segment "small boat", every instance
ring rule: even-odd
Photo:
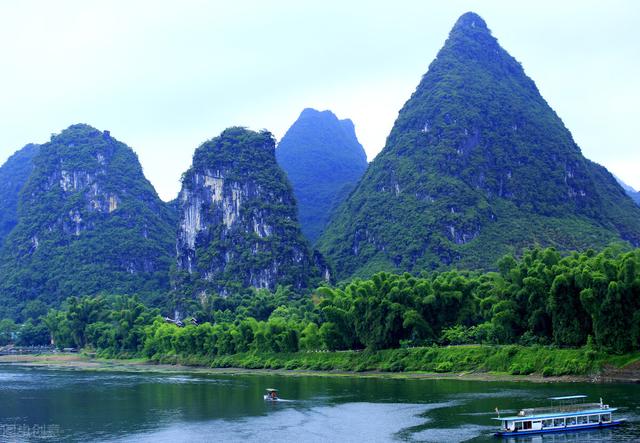
[[[268,388],[266,389],[266,393],[264,396],[264,400],[267,401],[278,401],[279,399],[278,394],[278,390],[273,388]]]
[[[551,397],[552,407],[523,409],[516,416],[500,417],[497,407],[498,417],[493,419],[501,422],[500,430],[494,435],[503,437],[556,432],[561,432],[617,426],[624,423],[627,419],[614,419],[613,414],[618,408],[612,408],[600,399],[600,403],[593,403],[581,402],[587,395],[571,395],[573,396]]]

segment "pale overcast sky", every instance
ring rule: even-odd
[[[280,139],[305,106],[332,110],[341,118],[352,118],[358,135],[371,160],[382,148],[399,110],[412,93],[460,14],[470,10],[479,13],[505,49],[521,62],[542,93],[570,129],[586,157],[603,164],[629,184],[640,189],[640,147],[638,143],[638,105],[640,101],[640,1],[424,1],[240,1],[134,1],[0,0],[0,163],[28,142],[42,143],[71,124],[82,122],[107,131],[136,150],[147,176],[165,201],[178,195],[180,174],[189,167],[194,149],[229,126],[240,125],[256,129],[267,128]]]

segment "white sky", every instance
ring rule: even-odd
[[[585,156],[604,165],[634,188],[640,188],[640,151],[637,140],[640,93],[640,1],[454,1],[301,1],[196,1],[0,0],[0,163],[27,142],[45,143],[51,134],[80,121],[107,131],[136,150],[147,175],[165,201],[178,195],[180,174],[189,167],[194,148],[232,125],[267,128],[280,139],[304,107],[333,110],[340,118],[351,118],[370,160],[381,150],[399,110],[412,93],[460,14],[471,10],[481,15],[505,49],[517,58],[573,134]]]

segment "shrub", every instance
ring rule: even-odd
[[[299,369],[302,365],[301,361],[297,359],[293,359],[288,361],[287,361],[284,366],[284,369],[289,370]]]
[[[449,361],[445,361],[443,362],[437,363],[435,367],[435,372],[443,373],[446,372],[452,372],[453,368],[453,363]]]

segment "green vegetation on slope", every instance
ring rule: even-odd
[[[19,193],[26,182],[33,168],[33,159],[39,150],[39,145],[29,144],[24,147],[12,155],[0,168],[0,249],[6,237],[17,223],[17,212]]]
[[[135,153],[128,147],[110,136],[86,125],[73,125],[41,146],[38,154],[34,159],[34,168],[20,195],[18,210],[18,223],[7,239],[0,255],[0,298],[2,315],[20,319],[29,300],[39,300],[50,306],[57,306],[68,296],[104,293],[139,294],[149,299],[169,289],[168,275],[175,249],[175,215],[159,198],[151,185],[145,178]]]
[[[292,185],[297,202],[301,227],[304,234],[311,243],[315,243],[328,221],[331,213],[348,195],[367,168],[366,154],[357,139],[352,120],[340,120],[330,111],[319,112],[313,109],[304,109],[296,121],[289,129],[278,145],[276,152],[277,161],[287,174],[288,178]]]
[[[517,253],[536,244],[567,250],[603,247],[615,239],[624,239],[635,245],[640,244],[640,211],[606,170],[584,158],[566,127],[541,96],[533,81],[526,76],[520,64],[501,48],[480,17],[469,12],[461,17],[414,93],[401,110],[383,150],[373,161],[355,189],[335,213],[318,242],[318,249],[332,262],[341,280],[355,276],[368,277],[377,271],[410,272],[447,267],[491,269],[499,257],[512,250]]]

